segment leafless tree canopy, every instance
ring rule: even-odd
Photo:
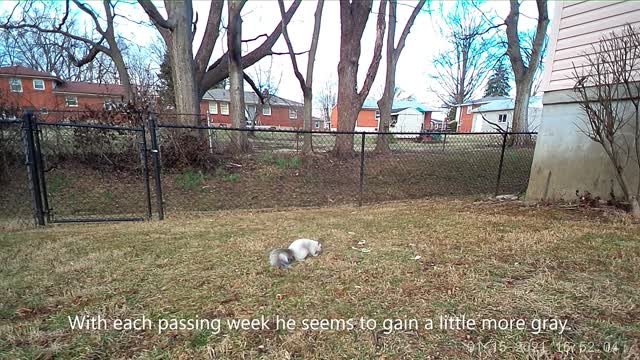
[[[576,82],[574,88],[576,99],[584,112],[584,122],[577,127],[588,137],[602,146],[615,170],[616,178],[626,200],[630,202],[634,216],[640,218],[640,179],[637,175],[640,170],[640,29],[627,26],[623,31],[612,33],[605,37],[585,55],[586,64],[574,64],[573,77]]]
[[[116,11],[116,3],[108,0],[102,0],[102,11],[98,11],[89,4],[76,0],[67,0],[63,2],[43,2],[32,0],[18,3],[6,17],[0,20],[0,28],[7,30],[27,30],[36,31],[41,34],[47,34],[60,35],[68,41],[57,43],[58,47],[65,51],[71,61],[79,67],[93,62],[100,53],[110,57],[117,71],[120,82],[125,88],[125,98],[130,101],[133,97],[133,91],[127,69],[120,46],[120,38],[115,31],[115,19],[118,15]],[[88,17],[93,27],[91,34],[81,34],[71,22],[71,27],[66,23],[72,20],[72,3],[77,13]],[[78,57],[78,46],[87,50]]]
[[[329,79],[324,82],[320,89],[316,92],[317,96],[315,97],[318,105],[321,110],[323,119],[326,122],[330,122],[332,108],[336,105],[337,97],[337,85],[334,79]]]
[[[484,81],[500,56],[504,55],[504,49],[492,31],[495,27],[489,19],[483,15],[477,7],[459,4],[449,13],[444,15],[443,34],[448,40],[450,47],[436,56],[433,62],[436,72],[433,78],[432,90],[436,93],[445,106],[449,107],[471,99],[481,88]]]

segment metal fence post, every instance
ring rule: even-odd
[[[153,115],[150,115],[149,120],[149,124],[151,140],[151,144],[152,148],[151,150],[153,162],[154,173],[155,183],[156,201],[158,216],[159,221],[164,219],[163,202],[162,190],[160,174],[161,173],[160,168],[159,150],[158,146],[156,130],[156,124]]]
[[[145,193],[147,209],[147,219],[151,220],[152,216],[152,209],[150,188],[149,177],[149,167],[147,155],[148,150],[146,138],[146,128],[143,121],[142,126],[142,131],[140,134],[142,138],[140,145],[141,145],[141,149],[140,153],[142,157],[143,174],[144,178]]]
[[[499,164],[498,173],[495,191],[495,196],[497,197],[499,193],[499,191],[504,161],[504,157],[506,145],[508,133],[504,131],[503,135],[503,139],[501,151],[501,155]]]
[[[446,141],[447,135],[448,134],[444,133],[443,143],[442,148],[443,153],[445,150]]]
[[[33,125],[33,114],[30,112],[26,112],[23,116],[23,137],[25,149],[26,161],[28,172],[28,177],[33,203],[33,212],[37,225],[45,225],[44,214],[40,182],[40,177],[38,170],[35,144],[33,136],[34,132]]]
[[[32,116],[32,130],[35,135],[33,136],[34,141],[35,157],[36,163],[35,163],[37,172],[39,177],[40,191],[42,199],[42,209],[46,217],[46,222],[51,222],[52,218],[51,209],[49,205],[48,198],[48,193],[46,183],[45,173],[40,140],[42,132],[37,123],[37,118]]]
[[[361,207],[363,202],[363,196],[364,176],[364,172],[365,150],[365,139],[366,133],[362,131],[361,136],[361,143],[360,160],[360,164],[359,187],[359,197],[358,206]]]

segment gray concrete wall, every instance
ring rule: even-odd
[[[587,191],[604,199],[610,199],[609,195],[613,190],[617,197],[622,197],[615,175],[613,167],[609,159],[600,144],[594,142],[579,131],[578,125],[583,125],[584,115],[578,104],[573,101],[571,91],[546,92],[543,101],[544,105],[543,109],[542,122],[537,141],[527,193],[527,200],[537,201],[542,200],[576,200],[576,190],[581,192]],[[629,161],[625,170],[627,178],[631,180],[636,187],[640,178],[634,156]],[[628,128],[626,132],[631,133],[632,129]]]

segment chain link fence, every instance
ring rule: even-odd
[[[333,152],[337,132],[306,132],[298,130],[244,129],[208,127],[204,118],[186,120],[199,126],[183,126],[185,119],[174,115],[145,115],[133,113],[109,117],[109,122],[93,113],[58,114],[55,120],[0,120],[0,199],[3,205],[0,211],[0,221],[29,221],[38,211],[37,197],[41,200],[41,215],[48,222],[128,220],[139,220],[178,212],[235,209],[277,208],[357,204],[438,196],[484,196],[496,194],[518,194],[526,191],[536,138],[536,133],[392,133],[384,134],[355,132],[345,134],[354,138],[352,156],[336,157]],[[25,134],[34,134],[34,155],[30,159]],[[36,187],[40,194],[32,197],[30,171],[41,181]],[[387,146],[378,143],[383,135]]]

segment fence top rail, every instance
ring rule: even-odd
[[[0,119],[0,124],[17,124],[22,123],[22,120],[16,119],[6,120],[8,119]]]
[[[73,123],[69,122],[37,122],[37,125],[49,126],[62,127],[73,127],[92,128],[99,129],[118,130],[127,131],[144,132],[144,128],[140,127],[141,128],[135,127],[126,127],[110,125],[102,124]]]
[[[317,131],[296,129],[276,129],[254,128],[247,127],[247,128],[220,127],[196,125],[187,125],[160,123],[157,123],[155,127],[162,128],[184,129],[203,130],[212,130],[231,131],[254,132],[281,133],[308,134],[322,134],[337,135],[341,134],[354,135],[360,135],[364,134],[371,135],[414,135],[416,136],[425,135],[500,135],[505,134],[505,132],[475,132],[463,133],[457,132],[435,131],[409,132],[379,132],[357,131],[333,131],[321,130]],[[537,132],[506,132],[507,135],[537,135]]]

